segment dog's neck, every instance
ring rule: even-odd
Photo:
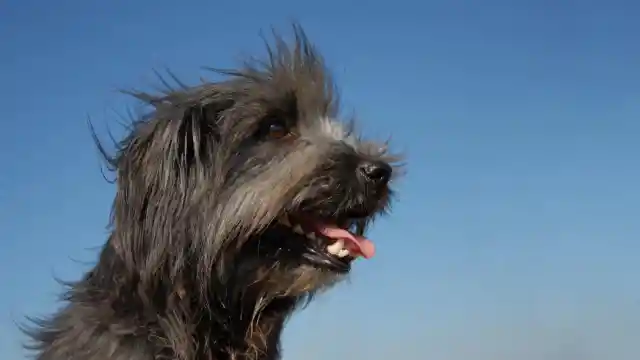
[[[280,298],[271,302],[256,312],[256,305],[260,299],[251,299],[245,295],[241,302],[231,301],[223,293],[213,294],[206,304],[196,296],[191,296],[195,291],[189,285],[178,284],[172,289],[158,288],[151,292],[137,282],[136,277],[126,273],[113,248],[108,243],[102,251],[99,262],[81,281],[71,285],[66,298],[69,302],[67,308],[59,313],[45,325],[43,333],[48,337],[40,336],[38,348],[43,349],[39,359],[74,359],[80,352],[95,354],[82,359],[121,359],[118,354],[122,355],[140,352],[140,355],[153,353],[161,357],[189,360],[274,360],[279,358],[280,338],[286,318],[293,310],[297,302],[296,298]]]

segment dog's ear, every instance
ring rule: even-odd
[[[138,122],[136,128],[131,134],[128,149],[138,159],[144,158],[142,152],[147,152],[147,158],[157,160],[155,164],[162,165],[163,169],[168,171],[170,167],[175,166],[174,170],[189,171],[193,166],[202,165],[203,162],[210,161],[210,155],[219,142],[221,129],[219,122],[221,112],[233,106],[234,102],[223,94],[214,83],[194,90],[174,91],[160,98],[138,93],[133,96],[153,107],[153,111]],[[138,149],[136,143],[146,144]]]
[[[127,229],[127,233],[116,230],[117,237],[111,239],[115,249],[132,270],[148,269],[148,275],[161,266],[181,266],[186,257],[172,252],[178,249],[188,249],[188,245],[180,246],[168,246],[159,242],[175,231],[189,231],[184,229],[175,230],[181,225],[176,223],[188,209],[193,196],[201,187],[206,186],[209,173],[213,167],[215,148],[219,145],[220,133],[219,121],[220,113],[233,105],[232,101],[226,100],[211,88],[207,88],[207,93],[177,92],[158,98],[143,94],[133,95],[152,107],[152,111],[141,119],[134,122],[127,138],[120,144],[116,157],[106,159],[116,174],[117,191],[111,219],[113,228]]]
[[[207,151],[210,147],[214,147],[219,143],[220,137],[220,129],[218,125],[218,116],[221,109],[221,104],[214,103],[209,105],[197,104],[189,106],[184,109],[178,129],[176,159],[179,163],[180,168],[187,170],[193,165],[208,161],[210,162],[209,155],[213,151]]]

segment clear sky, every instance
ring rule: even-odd
[[[376,258],[356,264],[351,280],[323,296],[289,323],[284,336],[284,359],[577,360],[636,360],[640,358],[640,111],[640,3],[631,1],[456,1],[277,1],[57,0],[7,0],[0,7],[0,262],[0,347],[3,359],[23,359],[15,323],[25,315],[43,315],[54,309],[59,288],[52,278],[75,279],[90,265],[103,241],[114,188],[103,180],[86,121],[89,115],[104,137],[115,110],[122,111],[129,100],[116,93],[116,89],[158,85],[153,69],[169,68],[186,81],[195,81],[202,73],[201,66],[230,66],[241,54],[261,54],[260,32],[273,25],[286,31],[289,19],[298,19],[324,53],[341,86],[347,111],[356,111],[367,134],[383,138],[391,134],[396,148],[408,154],[408,176],[398,184],[400,196],[392,216],[377,223],[370,235],[379,248]]]

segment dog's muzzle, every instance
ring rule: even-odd
[[[392,174],[392,170],[391,166],[384,162],[380,161],[362,161],[356,169],[356,173],[358,177],[366,186],[370,186],[375,189],[379,189],[387,186]]]

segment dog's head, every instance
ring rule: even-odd
[[[117,171],[118,190],[114,207],[112,244],[129,268],[148,283],[194,284],[209,295],[212,283],[235,289],[244,297],[250,291],[260,298],[297,297],[307,295],[333,282],[349,271],[351,261],[359,257],[369,258],[374,255],[374,244],[363,236],[368,224],[387,209],[391,195],[390,184],[396,159],[387,154],[386,145],[363,141],[353,133],[350,123],[340,122],[334,86],[320,57],[298,27],[293,47],[277,37],[266,61],[250,61],[238,70],[224,71],[225,80],[170,91],[160,96],[134,94],[155,109],[136,124],[130,135],[121,145],[118,155],[110,161]],[[167,280],[157,280],[159,270]]]

